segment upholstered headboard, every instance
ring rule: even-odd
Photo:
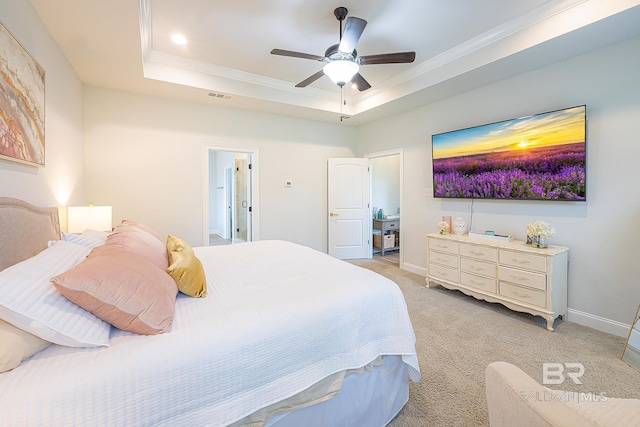
[[[19,199],[0,197],[0,271],[10,266],[34,255],[46,248],[49,240],[60,240],[60,231],[58,211],[58,207],[43,208],[32,205]]]

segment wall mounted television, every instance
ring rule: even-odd
[[[525,200],[586,201],[586,106],[582,105],[474,127],[432,135],[433,194],[435,198],[506,199]]]

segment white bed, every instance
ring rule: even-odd
[[[178,293],[171,332],[158,335],[137,335],[111,327],[108,347],[76,348],[54,344],[26,360],[15,369],[0,374],[0,426],[27,425],[71,426],[176,425],[210,426],[241,425],[305,426],[386,425],[408,400],[408,381],[420,379],[413,331],[401,292],[395,283],[377,274],[308,248],[283,241],[261,241],[229,246],[193,248],[204,267],[207,280],[207,298],[190,298]],[[50,221],[42,226],[42,211],[13,199],[0,198],[0,269],[21,260],[7,257],[25,237],[16,226],[38,228],[37,236],[30,236],[28,245],[34,255],[59,231],[55,207]]]

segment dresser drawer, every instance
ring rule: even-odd
[[[499,280],[514,283],[519,285],[537,289],[544,291],[546,290],[546,276],[542,274],[522,270],[499,266],[498,273]]]
[[[532,254],[501,249],[499,252],[499,260],[500,264],[542,272],[546,272],[546,257],[541,255]]]
[[[491,278],[484,277],[470,274],[464,271],[460,273],[460,284],[466,286],[475,288],[496,294],[496,280]]]
[[[429,255],[429,260],[431,263],[435,263],[453,268],[458,268],[458,259],[457,255],[453,255],[451,254],[434,251],[435,250],[430,250]]]
[[[521,287],[510,283],[499,281],[499,294],[504,297],[540,307],[546,307],[546,293],[542,291]]]
[[[456,283],[458,283],[459,279],[459,270],[445,267],[436,264],[430,263],[428,270],[428,275],[435,278],[439,278],[445,280]]]
[[[453,254],[458,254],[458,242],[449,241],[444,239],[429,238],[429,248],[442,252],[445,252]]]
[[[495,263],[480,261],[474,259],[461,257],[460,262],[461,270],[475,274],[479,274],[493,278],[497,278],[497,267]]]
[[[491,261],[495,262],[498,258],[497,253],[497,249],[484,246],[472,245],[471,244],[461,243],[459,249],[460,256],[461,255],[474,258],[487,261]]]

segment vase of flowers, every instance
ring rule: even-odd
[[[449,223],[446,221],[440,221],[438,224],[438,226],[439,234],[443,234],[442,235],[450,233],[449,232]]]
[[[527,238],[527,243],[530,239],[532,246],[540,248],[548,248],[548,239],[554,237],[556,233],[556,229],[544,220],[538,220],[531,223],[527,224],[526,228]]]

